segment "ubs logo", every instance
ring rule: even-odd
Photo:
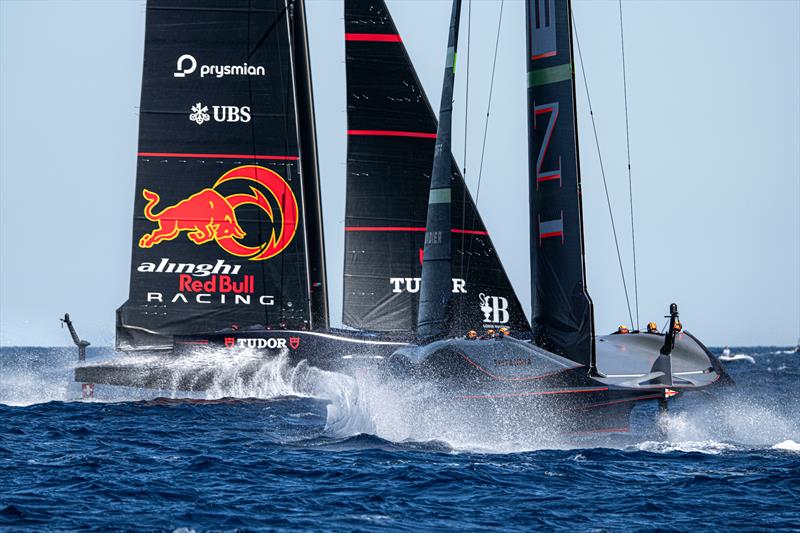
[[[212,120],[216,122],[226,122],[233,123],[240,122],[245,123],[250,122],[251,118],[250,110],[250,106],[212,106],[212,111],[210,114],[208,107],[199,102],[191,106],[191,111],[189,117],[190,121],[194,122],[198,125],[201,125]]]
[[[508,301],[506,297],[488,296],[483,293],[479,293],[479,298],[481,306],[480,308],[484,315],[484,323],[502,324],[507,323],[509,319],[508,306]]]

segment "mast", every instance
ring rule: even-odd
[[[417,335],[420,340],[443,336],[447,331],[447,311],[451,297],[452,272],[451,261],[452,256],[451,241],[451,180],[452,176],[451,163],[452,158],[451,151],[452,109],[457,44],[461,4],[461,0],[454,0],[451,17],[438,125],[429,197],[424,246]]]
[[[329,311],[327,295],[327,281],[321,197],[312,81],[304,0],[289,0],[290,33],[295,89],[301,176],[304,198],[308,265],[311,329],[329,329]]]
[[[532,325],[534,340],[540,346],[592,368],[595,366],[593,308],[586,286],[584,242],[577,132],[570,0],[526,0],[529,148],[532,305]]]

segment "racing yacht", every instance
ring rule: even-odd
[[[526,0],[530,213],[530,242],[519,242],[531,254],[532,310],[529,322],[451,151],[451,120],[461,1],[453,1],[439,115],[434,114],[384,0],[344,0],[347,89],[347,171],[344,270],[343,328],[330,327],[326,261],[311,72],[304,2],[300,0],[148,0],[147,8],[129,299],[117,310],[116,347],[125,356],[103,361],[81,360],[74,375],[91,392],[94,383],[159,389],[204,390],[213,382],[213,364],[176,376],[168,362],[206,351],[235,354],[244,351],[266,359],[282,356],[323,369],[355,375],[365,370],[390,379],[427,380],[466,410],[512,408],[536,417],[556,413],[562,431],[625,431],[632,406],[641,401],[665,402],[674,396],[730,382],[721,365],[703,344],[680,325],[677,305],[671,305],[665,332],[597,335],[586,279],[576,115],[570,0]]]

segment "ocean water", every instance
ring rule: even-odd
[[[555,438],[547,427],[529,428],[522,419],[502,413],[484,424],[474,424],[452,408],[435,405],[422,385],[381,383],[290,365],[280,358],[263,366],[254,382],[243,382],[236,373],[237,362],[220,358],[215,391],[192,395],[97,386],[94,401],[80,401],[80,387],[70,380],[75,357],[74,348],[0,348],[0,531],[114,531],[409,530],[550,530],[591,531],[800,530],[800,357],[784,347],[732,348],[755,359],[726,365],[737,385],[712,402],[699,395],[679,397],[661,418],[653,404],[636,407],[630,434]],[[111,357],[110,349],[92,349],[89,357]]]

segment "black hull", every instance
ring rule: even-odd
[[[567,433],[627,431],[630,411],[638,401],[665,400],[672,395],[690,390],[710,387],[726,382],[727,376],[712,356],[694,362],[682,352],[676,351],[676,367],[682,374],[691,376],[692,382],[677,379],[671,388],[649,382],[637,383],[636,379],[647,378],[650,362],[658,356],[645,350],[639,353],[641,376],[631,379],[631,374],[590,376],[588,368],[536,347],[529,341],[506,338],[477,340],[451,339],[419,346],[397,339],[343,331],[261,331],[233,331],[200,336],[176,337],[173,351],[144,353],[98,363],[84,363],[76,368],[75,379],[80,382],[165,390],[200,391],[212,389],[218,379],[220,355],[248,354],[236,368],[236,378],[244,382],[257,379],[264,362],[285,356],[292,365],[304,363],[322,370],[356,376],[365,372],[375,373],[382,379],[424,381],[435,386],[443,401],[454,405],[460,410],[476,414],[478,420],[500,416],[517,416],[526,422],[546,424]],[[656,339],[644,339],[639,335],[609,336],[605,342],[614,347],[655,343]],[[192,366],[188,369],[184,363],[190,358]],[[209,359],[195,358],[208,353]]]

